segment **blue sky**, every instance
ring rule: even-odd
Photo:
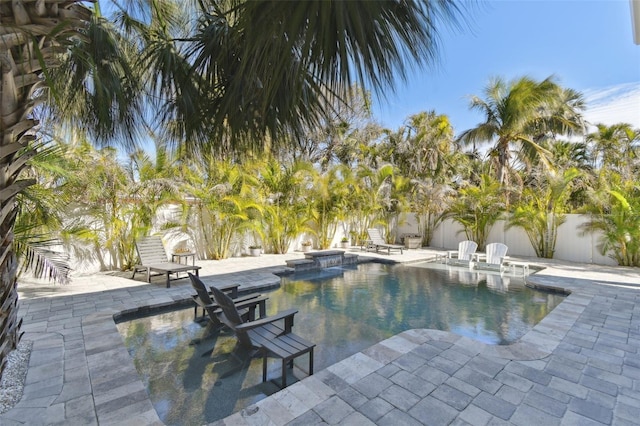
[[[588,121],[609,124],[628,122],[640,129],[640,46],[633,43],[629,0],[576,0],[570,1],[512,0],[508,1],[483,1],[471,11],[470,28],[441,32],[440,62],[430,69],[414,72],[405,84],[399,83],[395,94],[389,94],[386,100],[374,100],[374,113],[377,120],[386,127],[396,130],[409,115],[434,109],[436,113],[448,115],[458,134],[482,121],[482,115],[468,109],[468,95],[481,95],[491,76],[499,76],[509,80],[526,75],[540,80],[554,74],[561,85],[580,91],[585,95],[588,108],[585,114]]]

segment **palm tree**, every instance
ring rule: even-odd
[[[431,243],[435,230],[444,217],[444,213],[447,209],[455,192],[451,186],[437,182],[428,178],[426,179],[412,179],[412,191],[411,198],[412,202],[411,211],[415,213],[418,224],[418,229],[422,237],[422,245],[427,246]]]
[[[344,176],[342,172],[346,167],[338,165],[334,166],[324,173],[316,172],[313,173],[313,185],[310,198],[311,208],[311,227],[314,231],[318,239],[319,246],[322,250],[329,248],[339,225],[338,220],[345,218],[345,200],[349,195],[348,188],[343,179]]]
[[[330,106],[329,111],[331,115],[330,121],[323,120],[322,125],[309,129],[300,137],[296,141],[296,149],[292,151],[290,147],[283,149],[285,155],[289,157],[293,155],[295,160],[301,160],[310,162],[319,166],[322,172],[329,170],[331,166],[342,160],[341,154],[353,154],[353,148],[352,143],[359,139],[360,134],[373,124],[371,114],[371,104],[370,95],[359,87],[352,87],[348,93],[348,104],[342,100],[338,99]]]
[[[435,28],[443,23],[456,23],[461,7],[451,0],[435,2],[352,1],[348,2],[292,1],[201,0],[192,9],[198,24],[177,36],[174,27],[166,24],[172,12],[156,11],[137,20],[128,15],[126,21],[131,34],[136,34],[140,44],[145,47],[140,68],[150,70],[146,81],[151,81],[153,98],[161,99],[160,122],[172,122],[171,133],[185,139],[193,148],[205,143],[221,150],[233,147],[260,148],[266,134],[271,144],[290,144],[282,135],[303,136],[307,128],[316,128],[330,120],[335,99],[346,99],[355,80],[378,93],[395,80],[406,77],[409,64],[425,64],[433,61],[436,50]],[[131,2],[130,11],[139,4],[140,0]],[[164,104],[169,95],[172,101]]]
[[[405,77],[409,64],[427,64],[435,60],[437,25],[455,21],[461,9],[454,1],[426,2],[363,1],[339,2],[224,1],[202,0],[195,9],[201,18],[193,34],[175,38],[178,21],[174,17],[179,4],[170,0],[131,0],[124,5],[132,10],[153,11],[142,19],[124,13],[119,21],[125,32],[120,34],[101,16],[99,8],[87,9],[81,0],[44,0],[33,2],[14,1],[2,5],[3,26],[0,60],[2,74],[0,112],[2,119],[0,149],[3,170],[0,174],[0,235],[6,236],[0,252],[0,304],[3,308],[0,335],[0,372],[8,354],[19,341],[19,323],[17,319],[16,258],[12,246],[16,194],[35,182],[18,177],[31,153],[24,149],[32,134],[43,101],[59,119],[65,116],[103,141],[115,138],[131,146],[144,106],[160,112],[147,115],[158,119],[155,123],[175,135],[191,135],[191,148],[208,145],[221,150],[242,145],[260,148],[265,134],[278,136],[317,122],[334,96],[343,94],[342,88],[351,86],[352,78],[368,83],[379,93],[398,77]],[[140,84],[148,84],[148,103],[142,103]],[[49,98],[39,88],[50,87]],[[130,66],[136,56],[142,63]],[[136,29],[141,38],[131,38]]]
[[[505,209],[504,197],[501,194],[501,185],[489,175],[483,174],[478,185],[471,185],[459,190],[459,196],[451,204],[447,210],[446,215],[462,225],[466,238],[475,241],[478,245],[478,249],[484,250],[486,243],[490,231],[492,227],[501,217]]]
[[[525,231],[538,257],[545,258],[553,258],[556,242],[558,228],[567,220],[565,214],[567,207],[566,202],[569,196],[572,182],[580,176],[581,172],[577,169],[571,168],[560,174],[548,173],[543,180],[533,187],[525,189],[522,203],[518,204],[508,222],[508,227],[520,227]]]
[[[427,177],[444,181],[449,177],[452,171],[451,163],[454,159],[454,130],[447,115],[437,115],[433,110],[412,115],[407,119],[405,124],[400,130],[400,137],[397,141],[398,145],[395,150],[400,156],[400,161],[395,161],[403,174],[416,178],[421,177]]]
[[[284,166],[274,159],[269,159],[260,170],[261,195],[263,200],[262,217],[265,238],[270,250],[277,254],[286,253],[289,249],[292,241],[302,233],[310,230],[307,224],[311,217],[311,209],[305,195],[311,186],[308,179],[312,166],[308,163],[300,162]]]
[[[625,175],[629,177],[633,177],[633,172],[637,170],[640,157],[640,129],[634,130],[629,124],[623,123],[608,126],[603,124],[598,124],[595,131],[587,135],[587,142],[590,146],[592,154],[593,166],[600,169],[609,169]]]
[[[547,163],[548,152],[539,145],[544,135],[549,133],[574,131],[582,126],[581,119],[578,112],[582,105],[579,95],[574,92],[570,93],[558,86],[551,77],[539,82],[527,77],[523,77],[508,83],[500,78],[493,79],[485,89],[485,100],[473,95],[470,105],[471,109],[480,111],[485,117],[485,121],[474,128],[464,131],[459,138],[465,144],[475,144],[485,142],[495,143],[488,154],[497,160],[497,178],[501,185],[509,185],[509,175],[512,168],[512,147],[526,153],[525,159],[537,158]]]
[[[17,209],[16,196],[27,187],[36,182],[31,179],[20,179],[20,173],[33,153],[28,147],[28,142],[34,138],[38,114],[44,111],[38,107],[48,100],[61,100],[57,91],[50,92],[52,96],[48,99],[40,89],[53,82],[52,66],[60,63],[58,55],[62,52],[73,52],[82,45],[85,56],[115,53],[108,31],[100,32],[101,38],[100,49],[89,49],[98,33],[90,31],[100,29],[100,18],[82,5],[80,0],[70,0],[65,3],[44,0],[25,7],[23,2],[17,1],[2,6],[3,22],[0,47],[0,64],[2,75],[0,109],[2,120],[0,144],[0,156],[2,160],[2,171],[0,175],[0,233],[5,238],[0,251],[0,302],[2,306],[0,332],[0,373],[4,367],[7,353],[15,348],[19,340],[20,324],[17,319],[17,260],[12,242]],[[100,100],[86,117],[102,135],[112,134],[116,124],[126,120],[136,108],[112,108],[125,100],[110,97],[115,91],[99,93]],[[109,69],[104,72],[118,75],[121,88],[125,88],[126,75],[135,76],[135,73],[123,74],[117,57],[113,56],[92,63]],[[99,73],[95,73],[92,88],[99,89]],[[82,73],[77,68],[73,71],[79,78]],[[127,98],[126,102],[134,103],[132,98]]]
[[[359,164],[355,171],[352,175],[346,175],[345,179],[346,183],[350,190],[350,194],[345,203],[350,215],[350,232],[355,236],[356,244],[360,244],[367,239],[367,229],[373,225],[378,223],[382,223],[382,214],[384,210],[383,201],[391,198],[386,196],[391,194],[391,188],[394,171],[393,166],[389,164],[385,164],[378,168],[372,168],[364,164]]]
[[[227,160],[217,160],[211,155],[207,155],[191,162],[191,167],[185,169],[185,190],[195,199],[191,206],[191,215],[197,224],[197,228],[193,234],[196,245],[196,249],[202,258],[209,259],[223,259],[228,257],[233,240],[252,228],[252,215],[262,210],[255,194],[257,186],[257,178],[250,176],[242,170],[240,166]]]
[[[587,232],[598,232],[600,240],[599,247],[602,255],[610,253],[610,257],[614,258],[620,266],[640,266],[640,186],[636,180],[622,181],[620,176],[610,172],[600,176],[600,188],[594,192],[594,202],[590,208],[591,219],[582,227]]]
[[[111,147],[96,149],[85,139],[67,149],[75,175],[68,182],[68,191],[73,191],[76,195],[74,203],[69,206],[68,222],[82,226],[87,230],[85,238],[90,242],[103,270],[116,268],[125,270],[131,267],[135,261],[135,250],[134,241],[140,236],[146,235],[152,226],[150,222],[151,212],[137,217],[134,213],[139,199],[134,198],[135,183],[117,158],[117,150]],[[105,250],[108,254],[107,259],[102,255]]]
[[[384,143],[393,147],[389,150],[393,157],[394,162],[403,175],[411,177],[411,192],[410,197],[411,209],[416,215],[418,222],[418,227],[423,239],[423,245],[429,244],[436,226],[442,219],[442,214],[446,209],[454,175],[460,172],[460,165],[466,160],[454,142],[454,131],[447,115],[439,115],[432,111],[411,115],[398,131],[390,134]]]
[[[64,226],[64,216],[66,207],[73,196],[70,192],[65,190],[65,183],[73,172],[65,158],[64,146],[55,139],[46,146],[36,148],[37,153],[31,160],[28,168],[24,171],[24,175],[35,179],[36,183],[17,195],[18,212],[14,229],[15,236],[14,247],[21,264],[21,271],[27,271],[39,278],[47,278],[63,284],[68,281],[71,270],[69,264],[69,256],[62,248],[64,242],[61,236],[74,234],[74,228]]]

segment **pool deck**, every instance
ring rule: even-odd
[[[220,425],[283,425],[287,424],[396,425],[430,424],[483,425],[509,424],[524,425],[640,425],[640,269],[579,264],[537,259],[521,259],[547,268],[527,278],[531,283],[571,290],[571,294],[517,343],[507,346],[489,346],[455,334],[434,330],[410,330],[396,335],[296,383],[242,411],[213,424]],[[21,281],[19,286],[23,339],[34,341],[22,400],[0,418],[1,425],[162,425],[112,319],[114,314],[145,306],[171,304],[189,297],[193,290],[186,279],[174,281],[168,290],[159,276],[149,284],[114,273],[75,277],[71,284],[63,286]],[[304,257],[302,253],[199,262],[201,278],[208,284],[239,282],[242,288],[276,286],[280,279],[272,273],[285,269],[285,260]],[[402,263],[434,258],[438,251],[420,249],[389,255],[366,254]]]

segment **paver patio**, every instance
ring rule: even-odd
[[[446,332],[434,330],[410,330],[394,336],[298,382],[217,424],[240,425],[275,424],[372,424],[387,425],[436,424],[596,425],[603,424],[629,425],[640,424],[640,269],[532,260],[546,269],[527,278],[531,284],[567,289],[573,293],[514,345],[491,346]],[[34,341],[23,397],[17,406],[0,416],[1,425],[77,424],[162,425],[112,319],[114,314],[148,306],[173,303],[189,298],[192,291],[186,280],[177,281],[167,290],[159,279],[150,284],[104,273],[75,278],[71,286],[20,283],[20,315],[23,319],[24,339]],[[241,288],[277,286],[279,278],[272,273],[284,269],[285,259],[303,257],[300,253],[200,262],[202,278],[209,284],[240,282]],[[405,254],[379,257],[404,262],[433,258],[435,250],[406,250]]]

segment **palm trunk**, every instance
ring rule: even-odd
[[[31,180],[19,180],[20,173],[34,153],[29,147],[29,142],[35,139],[33,128],[39,123],[32,118],[31,112],[41,99],[33,97],[43,80],[42,66],[53,62],[58,39],[69,36],[90,16],[85,8],[79,5],[80,0],[24,2],[20,0],[0,3],[0,14],[3,18],[3,24],[0,28],[0,70],[2,77],[0,84],[0,234],[0,331],[0,375],[4,368],[8,353],[16,348],[21,336],[20,329],[21,322],[17,317],[17,261],[13,245],[13,229],[17,212],[15,198],[23,190],[35,182]],[[61,19],[68,19],[70,25],[58,32],[55,40],[46,35],[59,26]]]

